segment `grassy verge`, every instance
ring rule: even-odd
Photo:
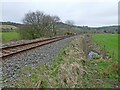
[[[19,40],[20,38],[20,34],[17,32],[0,32],[0,33],[2,36],[2,41],[5,42],[11,41],[14,40]]]
[[[16,87],[27,88],[32,88],[30,87],[35,88],[33,87],[38,88],[46,88],[55,87],[59,87],[58,83],[59,84],[58,82],[57,84],[57,79],[56,74],[57,76],[59,69],[60,71],[60,64],[63,63],[63,55],[64,57],[63,53],[65,48],[63,48],[60,52],[59,54],[54,60],[51,66],[45,65],[41,65],[35,68],[29,67],[27,66],[20,70],[20,72],[21,74],[19,79],[15,85]]]
[[[19,76],[21,76],[17,83],[16,87],[20,87],[27,88],[33,87],[54,88],[75,88],[73,87],[80,88],[112,88],[116,86],[118,76],[117,75],[117,68],[116,64],[113,64],[112,61],[102,60],[100,59],[86,60],[85,55],[82,49],[82,38],[80,37],[78,37],[70,43],[70,44],[60,51],[60,54],[56,57],[54,61],[50,67],[46,65],[41,65],[36,68],[28,67],[22,69],[21,72],[22,75]]]

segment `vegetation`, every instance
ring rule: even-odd
[[[102,47],[100,48],[102,48],[107,51],[110,56],[115,60],[118,60],[118,34],[97,34],[92,36],[94,41]]]
[[[9,22],[0,22],[2,26],[3,25],[9,25],[18,27],[19,26],[23,24],[11,22],[7,21]]]
[[[10,28],[14,29],[18,29],[17,28],[16,26],[8,25],[0,25],[0,29],[12,29]]]
[[[0,33],[2,37],[1,37],[3,42],[7,42],[13,40],[17,40],[21,39],[20,34],[17,32],[2,32]]]
[[[55,77],[58,72],[59,68],[60,69],[59,65],[60,67],[60,62],[61,64],[63,60],[62,58],[64,54],[63,53],[64,49],[63,48],[60,52],[60,53],[55,59],[51,66],[45,65],[41,65],[35,68],[30,67],[26,66],[26,67],[21,69],[20,73],[21,73],[19,81],[18,81],[16,86],[18,87],[25,88],[32,88],[30,87],[35,88],[49,88],[54,86],[55,88],[54,84],[56,83],[53,81],[52,80],[53,76],[55,80],[56,77]]]
[[[90,28],[92,29],[96,29],[97,32],[108,33],[110,34],[111,33],[115,34],[118,33],[118,26],[102,26],[104,27]]]
[[[0,31],[5,32],[15,31],[18,30],[18,27],[11,25],[0,25]]]
[[[24,26],[24,28],[23,26],[21,30],[20,28],[20,32],[22,33],[20,33],[24,39],[24,36],[26,37],[25,38],[32,39],[33,39],[46,36],[48,35],[47,33],[51,34],[51,36],[55,36],[56,34],[56,29],[55,27],[56,23],[60,21],[60,18],[57,16],[52,16],[45,14],[44,13],[40,11],[35,11],[37,12],[28,12],[25,16],[23,20]],[[27,34],[26,36],[23,34],[25,33]],[[52,35],[51,33],[52,31]],[[28,35],[28,38],[27,36]]]
[[[101,27],[97,28],[93,28],[86,26],[78,26],[72,25],[75,23],[71,20],[67,20],[66,23],[61,22],[59,17],[55,16],[51,16],[47,14],[42,13],[44,12],[37,11],[35,12],[28,12],[25,16],[24,19],[27,18],[27,14],[31,14],[31,16],[36,13],[36,16],[38,12],[39,13],[43,14],[43,16],[45,16],[40,25],[37,25],[33,24],[33,25],[24,20],[24,24],[15,23],[11,22],[1,22],[2,24],[2,26],[0,26],[1,29],[0,30],[2,30],[2,32],[12,32],[17,30],[17,32],[20,32],[21,39],[32,39],[42,37],[48,37],[60,35],[65,35],[67,33],[74,33],[78,34],[91,33],[117,33],[117,28],[119,27],[115,26]],[[52,23],[50,23],[51,21],[52,19]],[[35,19],[34,22],[36,22]],[[16,40],[18,40],[17,37]],[[30,17],[27,19],[28,20]],[[36,29],[37,28],[39,29]]]
[[[67,20],[65,23],[61,22],[59,17],[57,16],[51,16],[40,11],[35,11],[37,12],[28,12],[23,19],[24,24],[15,23],[11,22],[2,22],[1,21],[2,25],[0,25],[0,29],[3,33],[3,42],[5,42],[13,40],[19,40],[19,37],[22,39],[33,39],[43,37],[49,37],[62,35],[66,35],[68,33],[84,34],[85,33],[116,33],[118,32],[117,28],[119,27],[115,26],[111,26],[105,27],[93,28],[86,26],[78,26],[72,25],[75,23],[71,20]],[[117,50],[117,49],[116,47],[116,50],[109,51],[111,52],[111,55],[114,54],[116,55],[115,58],[118,54],[117,55],[115,51]],[[17,32],[18,33],[13,36],[9,33],[7,32],[11,32],[11,34],[14,32],[14,34],[16,30]],[[6,35],[10,35],[9,37]],[[34,19],[34,20],[31,19],[35,18]],[[110,43],[109,47],[111,45]],[[38,18],[35,17],[40,17]],[[17,37],[16,35],[17,35],[18,35]],[[5,33],[6,32],[8,33]],[[18,34],[19,33],[21,34]]]
[[[69,46],[66,46],[55,59],[51,66],[43,65],[38,66],[37,68],[27,67],[22,69],[21,73],[25,73],[20,76],[22,77],[21,78],[17,85],[19,87],[35,87],[52,88],[72,88],[76,87],[83,88],[110,88],[119,87],[117,86],[118,80],[118,76],[117,72],[118,68],[118,64],[112,60],[105,60],[99,59],[87,60],[85,57],[85,55],[82,49],[82,38],[80,37],[78,38],[77,38],[70,43]],[[25,75],[25,76],[21,76],[23,75]],[[29,76],[31,77],[28,77]]]
[[[101,60],[98,62],[97,61],[98,67],[97,69],[104,75],[106,75],[104,76],[110,79],[108,81],[112,80],[112,82],[117,82],[119,77],[118,76],[118,34],[95,34],[97,35],[93,35],[92,37],[95,42],[103,49],[108,52],[109,57],[111,57],[111,59],[107,60],[109,59]]]

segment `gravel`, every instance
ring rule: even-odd
[[[14,87],[15,81],[19,78],[20,72],[19,74],[20,69],[26,67],[24,66],[29,66],[34,68],[41,64],[45,64],[50,65],[55,57],[57,54],[58,56],[59,51],[65,46],[68,44],[70,44],[68,43],[76,37],[76,36],[68,38],[67,38],[63,40],[58,41],[44,46],[36,48],[37,49],[33,49],[29,51],[19,54],[4,61],[3,60],[2,66],[3,78],[2,76],[3,82],[3,87]]]

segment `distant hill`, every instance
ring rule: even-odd
[[[11,31],[15,31],[19,29],[19,26],[23,25],[22,24],[11,22],[0,22],[1,23],[0,26],[0,31],[7,32]]]
[[[57,28],[59,28],[58,31],[58,32],[63,33],[67,32],[68,30],[69,32],[68,28],[70,27],[71,28],[71,32],[80,33],[92,32],[95,33],[95,32],[100,33],[114,33],[118,32],[118,26],[110,26],[98,27],[94,28],[86,26],[77,26],[73,25],[71,26],[66,24],[62,22],[58,22],[60,23],[56,23]],[[6,25],[4,27],[7,25],[6,29],[7,28],[8,30],[8,26],[10,28],[14,28],[18,29],[19,27],[20,26],[25,24],[23,24],[12,22],[0,22],[1,23],[3,24],[1,25]]]
[[[56,28],[57,26],[58,31],[60,34],[64,34],[68,32],[77,33],[82,33],[86,32],[87,28],[86,30],[85,28],[80,26],[70,25],[60,22],[56,24]]]
[[[3,24],[1,25],[7,25],[18,26],[23,25],[19,23],[9,22],[0,22],[1,23]]]
[[[118,31],[118,26],[102,26],[104,27],[92,28],[95,29],[97,31],[108,33],[117,33]]]

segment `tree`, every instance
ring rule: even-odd
[[[53,16],[47,15],[44,19],[43,23],[44,22],[43,26],[44,24],[46,27],[45,26],[47,32],[48,30],[52,32],[54,36],[55,34],[56,36],[56,28],[57,30],[56,26],[56,22],[57,24],[60,20],[61,19],[57,16]]]
[[[68,20],[64,22],[68,25],[68,29],[67,27],[68,30],[68,32],[69,34],[71,30],[73,25],[74,25],[74,21],[70,20]]]
[[[55,29],[54,29],[56,22],[60,21],[60,18],[57,16],[51,16],[44,13],[40,11],[35,11],[37,12],[29,12],[26,14],[25,15],[24,20],[23,18],[23,22],[28,28],[28,26],[32,28],[30,28],[31,32],[31,35],[33,39],[36,38],[43,36],[45,36],[47,32],[55,32]],[[30,31],[26,30],[26,33],[30,33]]]
[[[57,16],[52,16],[52,20],[53,20],[52,25],[52,29],[54,36],[57,34],[56,28],[57,30],[56,26],[56,22],[57,24],[60,20],[61,19]]]
[[[23,23],[28,26],[28,24],[30,28],[31,26],[31,29],[29,30],[33,31],[31,33],[32,35],[30,36],[33,36],[33,39],[39,37],[43,35],[42,33],[43,27],[43,20],[45,16],[45,14],[44,13],[40,11],[35,11],[37,12],[29,12],[26,14],[25,15],[24,20],[23,18]],[[28,29],[27,31],[26,29],[27,32],[25,33],[29,33]]]
[[[66,20],[68,21],[65,21],[65,23],[71,26],[75,25],[74,24],[74,21],[70,20]]]

